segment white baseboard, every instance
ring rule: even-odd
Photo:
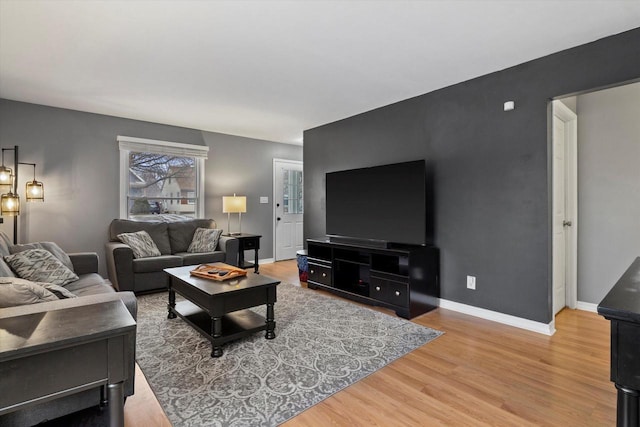
[[[274,258],[267,258],[265,259],[259,259],[259,265],[264,264],[270,264],[275,262]]]
[[[440,299],[440,307],[446,309],[493,321],[550,336],[555,333],[555,320],[547,324],[542,323],[506,314],[455,302],[443,299]]]
[[[577,301],[576,305],[576,309],[592,312],[597,313],[597,304],[578,301]]]

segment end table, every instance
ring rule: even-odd
[[[225,234],[225,236],[233,237],[239,240],[238,265],[241,268],[245,269],[249,268],[254,267],[254,272],[259,274],[258,252],[260,247],[260,241],[261,235],[258,235],[242,233],[240,234]],[[244,258],[244,250],[254,250],[255,255],[254,262],[246,262]]]
[[[124,383],[132,374],[134,355],[131,343],[135,341],[136,323],[122,302],[118,300],[102,303],[0,318],[0,416],[65,396],[101,386],[108,409],[109,426],[124,427]]]

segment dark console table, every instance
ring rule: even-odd
[[[308,239],[308,287],[312,289],[321,288],[341,296],[367,304],[381,306],[395,310],[397,315],[406,318],[412,318],[438,307],[439,291],[439,250],[431,246],[417,246],[399,245],[388,248],[380,248],[333,242],[325,239]]]
[[[640,393],[640,258],[638,256],[598,306],[598,313],[611,321],[611,379],[615,384],[617,391],[617,427],[638,427],[640,423],[639,407]]]
[[[120,300],[103,303],[1,318],[0,325],[0,416],[44,402],[98,387],[103,387],[104,401],[95,403],[108,404],[109,426],[124,426],[124,381],[130,377],[131,362],[134,357],[131,343],[135,338],[136,323]]]

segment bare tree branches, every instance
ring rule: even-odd
[[[160,194],[164,185],[164,182],[172,178],[189,180],[193,180],[195,185],[195,174],[194,176],[195,165],[194,158],[173,156],[142,152],[131,152],[129,156],[129,164],[130,170],[136,174],[143,182],[139,183],[138,188],[149,188],[155,186]]]

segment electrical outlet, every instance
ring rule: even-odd
[[[467,276],[467,288],[472,290],[476,290],[476,277],[474,276]]]

